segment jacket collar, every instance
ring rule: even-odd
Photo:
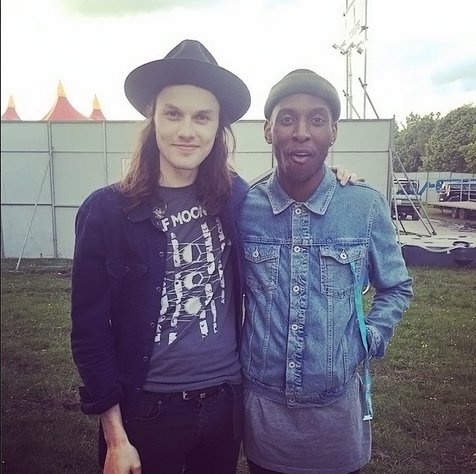
[[[143,201],[127,211],[127,207],[131,205],[131,201],[125,198],[122,204],[128,219],[133,222],[139,222],[147,219],[160,220],[160,212],[163,204],[158,196],[153,196],[148,199]],[[220,214],[223,214],[224,210],[230,210],[227,206],[239,207],[245,198],[248,191],[248,186],[246,182],[238,176],[233,176],[230,191],[232,199],[224,203],[224,207]]]
[[[337,182],[334,174],[328,166],[324,165],[325,171],[323,179],[308,200],[302,204],[313,213],[324,215],[328,207],[337,186]],[[283,211],[295,201],[283,190],[277,178],[277,170],[274,171],[267,182],[265,188],[269,200],[274,214],[278,214]]]
[[[131,209],[126,209],[126,214],[129,221],[135,222],[139,222],[148,219],[154,218],[157,212],[159,212],[160,207],[160,203],[158,199],[154,200],[150,199],[142,201]]]

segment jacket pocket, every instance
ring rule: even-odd
[[[137,302],[145,299],[145,287],[144,280],[148,269],[147,265],[141,262],[124,258],[122,259],[113,261],[106,264],[107,272],[109,276],[110,286],[114,304],[118,305],[118,309],[121,313],[127,305],[129,309],[137,307]]]
[[[366,245],[360,245],[344,245],[322,246],[320,250],[321,278],[321,286],[323,293],[328,296],[341,298],[346,297],[353,293],[354,275],[350,263],[355,262],[356,274],[360,278],[362,262],[366,254]]]
[[[142,276],[146,273],[147,269],[147,265],[141,262],[129,261],[126,259],[123,259],[112,262],[106,264],[108,274],[115,279],[120,279],[124,278],[131,279],[137,278]]]
[[[279,245],[273,245],[250,243],[244,242],[246,263],[245,274],[245,280],[246,284],[249,288],[260,292],[264,292],[272,290],[277,287],[279,258]]]

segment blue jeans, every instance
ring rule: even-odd
[[[142,474],[235,474],[241,442],[241,431],[243,412],[243,391],[241,385],[233,385],[225,383],[211,394],[202,398],[193,396],[186,400],[176,394],[160,394],[149,392],[143,392],[132,405],[122,407],[124,425],[130,441],[138,451],[142,466]],[[100,435],[99,456],[102,466],[105,458],[106,448],[102,435]]]

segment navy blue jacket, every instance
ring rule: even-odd
[[[93,192],[82,204],[76,216],[76,236],[72,275],[72,320],[71,343],[73,356],[84,385],[80,388],[81,410],[88,414],[100,414],[129,396],[141,391],[148,371],[160,308],[162,288],[166,264],[166,235],[158,226],[153,214],[159,203],[152,200],[143,202],[131,210],[127,210],[131,203],[111,185]],[[219,215],[225,233],[232,243],[231,259],[233,271],[233,285],[238,341],[241,336],[244,252],[238,224],[240,208],[248,190],[248,184],[236,175],[233,179],[230,199],[225,202]]]

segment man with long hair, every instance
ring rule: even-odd
[[[242,417],[242,384],[238,348],[241,335],[244,261],[243,245],[237,223],[240,208],[248,190],[248,184],[230,169],[228,157],[235,147],[230,125],[246,114],[250,104],[250,93],[242,80],[219,65],[207,49],[199,41],[183,40],[162,59],[139,66],[130,73],[125,82],[125,93],[132,105],[147,118],[128,173],[121,182],[95,191],[82,204],[77,215],[72,281],[72,352],[84,385],[80,390],[81,408],[86,414],[98,414],[100,419],[99,457],[105,473],[230,474],[235,472],[240,445]],[[350,174],[343,172],[343,184]]]
[[[82,411],[100,416],[99,456],[105,473],[183,473],[235,473],[240,445],[242,406],[241,371],[237,347],[241,331],[243,285],[241,270],[243,258],[242,242],[236,224],[237,212],[248,190],[246,182],[230,170],[228,157],[235,144],[230,124],[241,118],[250,106],[250,93],[242,80],[219,65],[207,49],[198,41],[184,40],[162,59],[142,65],[131,72],[125,82],[125,93],[132,105],[147,119],[128,173],[120,183],[97,190],[88,197],[78,211],[72,281],[72,353],[85,386],[80,389]]]

